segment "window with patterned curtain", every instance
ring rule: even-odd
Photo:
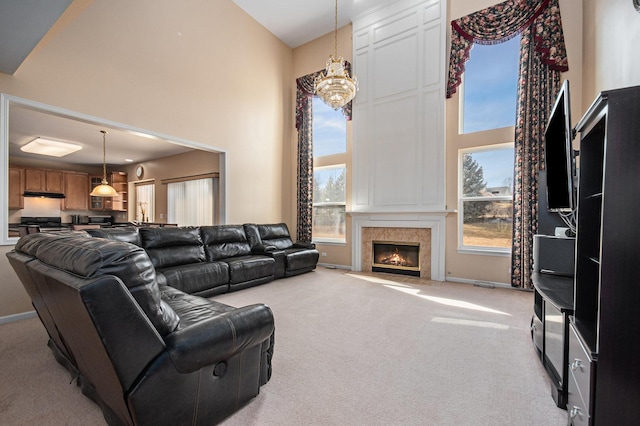
[[[198,179],[167,183],[167,210],[169,223],[176,223],[180,226],[205,226],[214,224],[214,185],[213,178]]]
[[[136,192],[135,196],[136,206],[136,211],[135,220],[141,222],[151,222],[155,221],[155,185],[152,181],[147,183],[139,183],[135,185]]]
[[[541,141],[547,117],[560,86],[560,73],[569,70],[558,0],[506,0],[506,1],[452,21],[450,61],[446,97],[451,97],[460,84],[470,50],[474,43],[483,44],[503,43],[517,33],[521,35],[519,72],[517,93],[516,122],[514,140],[513,228],[511,274],[511,283],[513,287],[532,288],[531,274],[533,262],[533,236],[537,231],[537,175],[544,163],[544,152]]]

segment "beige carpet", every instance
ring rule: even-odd
[[[506,289],[486,289],[465,284],[433,282],[384,274],[357,274],[319,267],[315,272],[220,296],[215,299],[234,306],[263,302],[272,307],[276,320],[276,341],[272,379],[252,402],[223,423],[227,425],[513,425],[559,426],[566,424],[566,411],[556,408],[550,393],[550,384],[532,346],[529,330],[533,299],[533,293]],[[64,369],[56,363],[46,345],[46,333],[37,318],[0,325],[0,425],[104,425],[100,410],[80,392]]]

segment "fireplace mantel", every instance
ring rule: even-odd
[[[416,212],[366,212],[352,211],[347,213],[352,217],[352,269],[358,272],[362,271],[362,228],[431,228],[431,280],[445,281],[445,218],[449,211],[442,211]]]

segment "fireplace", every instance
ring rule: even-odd
[[[378,241],[372,241],[372,251],[373,255],[372,272],[387,272],[405,275],[415,276],[420,277],[420,243],[402,242]]]

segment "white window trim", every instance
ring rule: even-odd
[[[478,197],[466,198],[462,196],[463,192],[463,162],[464,154],[471,152],[489,151],[507,148],[514,148],[514,142],[504,143],[464,148],[458,149],[458,192],[457,196],[458,204],[458,219],[457,224],[458,230],[457,235],[458,243],[457,252],[460,254],[469,254],[499,256],[506,257],[511,256],[511,248],[507,248],[484,246],[476,246],[464,245],[463,240],[463,226],[464,218],[463,201],[494,201],[507,200],[512,201],[513,197],[502,196],[494,197]]]

